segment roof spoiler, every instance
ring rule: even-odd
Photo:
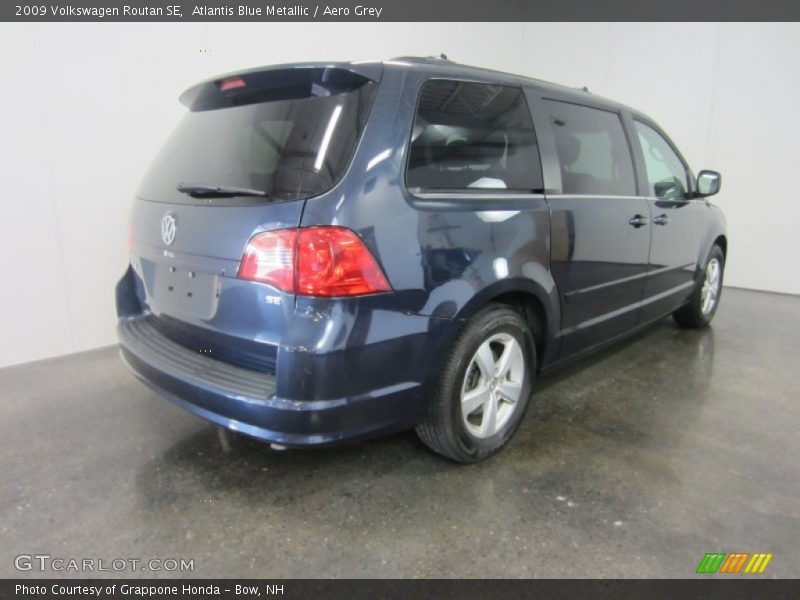
[[[333,95],[354,90],[365,83],[380,81],[383,70],[382,63],[305,63],[272,66],[234,72],[206,80],[191,87],[182,93],[178,100],[193,111],[199,111],[283,99]]]

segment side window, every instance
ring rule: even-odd
[[[613,112],[557,101],[547,100],[550,121],[554,134],[561,168],[563,193],[570,194],[636,196],[635,176],[629,147],[619,115]]]
[[[668,199],[676,199],[685,198],[688,191],[687,176],[685,166],[669,144],[656,130],[641,122],[635,120],[635,127],[644,158],[649,188],[648,194],[657,198]]]
[[[539,150],[528,106],[521,88],[450,80],[432,80],[423,85],[413,126],[406,182],[409,188],[455,190],[474,189],[503,190],[527,192],[543,189]]]

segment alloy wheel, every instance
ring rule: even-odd
[[[467,368],[461,390],[461,408],[463,423],[470,434],[478,438],[488,438],[500,431],[513,415],[521,396],[526,369],[523,350],[516,338],[508,333],[498,333],[485,340],[477,349]]]
[[[721,264],[717,258],[713,258],[709,262],[706,268],[704,281],[701,292],[701,310],[704,315],[710,314],[714,307],[718,298],[721,280]]]

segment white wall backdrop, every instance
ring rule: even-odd
[[[183,111],[176,96],[196,80],[237,68],[302,60],[351,60],[446,53],[455,61],[524,74],[573,86],[587,85],[591,91],[635,106],[660,121],[695,168],[714,168],[724,173],[723,193],[717,198],[728,218],[730,238],[728,285],[800,294],[797,235],[800,207],[793,185],[800,146],[800,24],[325,24],[0,24],[0,175],[2,182],[0,205],[0,366],[82,350],[114,343],[114,285],[126,266],[126,217],[137,183],[148,163]]]

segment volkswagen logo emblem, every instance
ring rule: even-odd
[[[174,241],[176,234],[176,230],[177,220],[173,213],[167,212],[163,217],[161,223],[161,238],[165,245],[171,245]]]

